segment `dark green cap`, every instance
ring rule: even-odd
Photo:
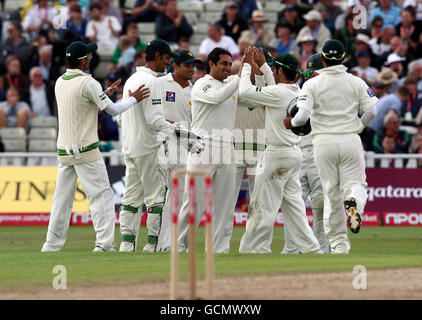
[[[269,64],[273,62],[273,58],[271,54],[267,49],[263,48],[263,52],[265,57],[266,63]]]
[[[269,66],[281,66],[294,71],[298,70],[300,67],[300,65],[297,59],[292,55],[288,53],[284,54],[281,54],[276,57],[270,64],[269,62]]]
[[[178,57],[175,58],[171,61],[174,63],[184,63],[188,64],[193,63],[198,64],[202,63],[202,60],[195,58],[194,54],[191,51],[187,50],[181,50],[177,52]]]
[[[334,40],[329,40],[324,43],[322,50],[322,54],[325,59],[331,60],[335,60],[340,61],[338,60],[343,60],[346,54],[346,51],[343,45],[339,40],[333,39]]]
[[[306,71],[309,72],[318,70],[324,68],[321,58],[321,53],[316,53],[309,58],[306,63]]]
[[[82,59],[93,53],[97,50],[97,44],[93,42],[87,44],[81,41],[75,41],[70,44],[66,49],[66,59],[70,61],[74,61]]]
[[[166,53],[170,55],[171,57],[176,58],[179,56],[176,53],[172,52],[170,47],[168,43],[165,41],[161,39],[155,39],[149,43],[146,48],[145,51],[147,54],[150,53],[155,53],[157,52],[162,53]]]

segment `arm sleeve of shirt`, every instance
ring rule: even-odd
[[[368,86],[362,79],[361,81],[359,81],[360,86],[359,87],[359,104],[365,112],[378,102],[378,100],[379,100]]]
[[[304,125],[308,119],[309,119],[310,115],[309,111],[304,109],[299,108],[298,112],[296,114],[293,118],[291,122],[292,126],[295,127]]]
[[[266,85],[274,85],[276,84],[275,81],[271,68],[267,63],[265,63],[261,66],[260,71],[263,72]]]
[[[122,29],[122,27],[118,19],[114,16],[110,16],[110,18],[112,22],[112,26],[114,30],[115,31],[119,31],[119,33]]]
[[[101,86],[99,82],[92,78],[92,79],[88,80],[82,90],[82,93],[83,97],[91,101],[97,105],[100,110],[103,110],[113,103],[110,99],[103,91]]]
[[[127,100],[118,102],[117,103],[113,103],[107,106],[104,110],[105,111],[109,114],[113,116],[117,116],[131,107],[138,102],[136,100],[135,98],[131,96]]]
[[[279,105],[280,99],[278,94],[274,92],[274,86],[270,86],[264,87],[254,86],[251,82],[250,78],[251,72],[251,67],[249,63],[245,63],[242,69],[241,78],[239,88],[239,95],[242,101],[251,101],[252,103],[256,103],[267,106],[272,107]]]
[[[312,89],[310,84],[311,84],[310,80],[306,81],[308,82],[305,82],[299,94],[297,103],[297,107],[300,109],[304,109],[308,111],[310,113],[313,107],[314,103],[314,99]]]
[[[376,107],[377,106],[373,105],[363,113],[361,117],[361,120],[365,128],[366,127],[367,127],[372,120],[373,119],[375,118],[377,112]]]
[[[238,88],[239,84],[239,80],[240,80],[238,76],[234,76],[232,80],[226,83],[223,87],[219,88],[213,87],[210,83],[204,82],[200,85],[193,88],[192,93],[192,100],[195,100],[199,102],[208,104],[217,105],[222,103],[231,97],[235,93]]]

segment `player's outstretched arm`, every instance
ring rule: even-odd
[[[139,102],[144,99],[148,98],[150,93],[149,89],[144,86],[146,85],[141,85],[133,92],[132,93],[129,89],[129,98],[125,101],[123,101],[116,103],[109,104],[104,110],[105,111],[110,114],[110,115],[115,116],[122,113],[127,110],[135,104]]]

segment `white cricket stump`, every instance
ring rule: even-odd
[[[212,210],[213,206],[212,187],[212,180],[211,173],[206,170],[197,170],[189,171],[182,169],[172,171],[171,188],[171,222],[172,220],[171,235],[172,239],[171,244],[171,263],[170,286],[170,299],[174,300],[178,298],[178,287],[179,255],[178,251],[179,247],[178,239],[179,191],[179,179],[182,174],[187,174],[189,178],[189,185],[187,189],[189,201],[189,212],[188,216],[189,230],[188,257],[189,279],[189,288],[190,292],[189,299],[193,300],[197,299],[196,290],[196,221],[195,176],[204,176],[205,182],[205,210],[204,210],[206,234],[206,289],[207,299],[212,299],[213,295],[213,282],[214,268],[213,245],[213,231]]]

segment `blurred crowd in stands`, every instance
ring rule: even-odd
[[[121,100],[123,84],[136,68],[145,64],[145,49],[149,40],[143,38],[140,28],[146,23],[155,23],[153,35],[169,42],[173,50],[190,49],[203,61],[215,46],[226,47],[233,55],[233,74],[237,73],[244,50],[249,46],[266,47],[273,56],[289,52],[295,55],[304,67],[308,58],[320,50],[325,41],[332,38],[342,41],[347,51],[347,57],[344,64],[352,74],[365,80],[376,96],[380,98],[377,108],[378,114],[361,136],[365,149],[379,153],[422,153],[422,0],[381,0],[377,1],[357,0],[289,0],[275,1],[235,0],[223,2],[217,19],[210,21],[188,19],[189,4],[201,4],[205,10],[213,1],[139,0],[62,0],[56,1],[42,0],[25,2],[23,6],[15,10],[7,10],[7,1],[1,1],[2,11],[0,26],[0,127],[16,126],[28,129],[32,118],[38,116],[57,116],[54,88],[55,81],[65,70],[65,47],[74,40],[95,41],[100,48],[92,60],[90,71],[93,75],[103,74],[104,89],[118,79],[122,79],[121,88],[111,96],[113,101]],[[116,122],[105,113],[100,113],[99,130],[100,139],[106,141],[120,139]],[[106,69],[99,71],[102,52],[111,52]],[[205,74],[205,65],[197,65],[193,82]],[[60,16],[65,18],[59,27],[55,24],[56,6],[61,6]],[[195,49],[191,40],[197,35],[203,35]],[[272,15],[275,8],[279,8],[274,19],[268,19],[270,6]],[[199,24],[206,24],[205,31],[199,32]]]

